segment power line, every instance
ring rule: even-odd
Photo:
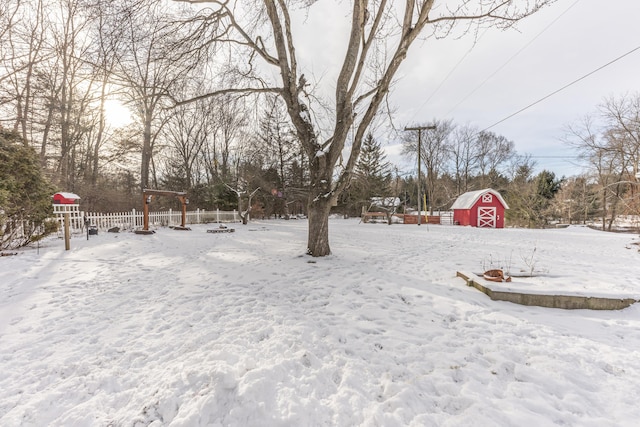
[[[568,155],[562,156],[557,156],[547,155],[549,156],[543,155],[531,155],[528,157],[535,158],[554,159],[580,159],[580,157],[578,156],[572,156]]]
[[[427,98],[420,106],[413,115],[412,119],[417,115],[418,111],[420,111],[439,91],[454,73],[472,51],[477,43],[482,39],[489,29],[489,26],[485,30],[459,60],[431,93]]]
[[[480,132],[483,132],[492,128],[505,121],[530,108],[549,98],[554,95],[575,84],[594,74],[599,71],[616,62],[633,53],[638,50],[640,50],[640,45],[631,50],[588,73],[554,91],[532,103],[509,115],[487,127],[481,130]]]
[[[474,89],[460,101],[449,110],[445,115],[445,117],[449,116],[454,111],[463,103],[475,93],[491,79],[503,69],[515,58],[527,48],[544,33],[562,17],[581,0],[575,0],[573,4],[569,6],[566,10],[559,15],[545,27],[527,43],[498,68],[491,74],[487,77]],[[465,55],[463,59],[467,56]]]
[[[446,117],[454,111],[464,102],[507,65],[517,56],[534,42],[539,37],[545,32],[581,0],[575,0],[573,4],[572,4],[543,29],[496,70],[486,78],[474,89],[460,101],[444,115]],[[473,44],[458,61],[441,81],[438,85],[416,111],[412,117],[415,117],[418,113],[440,90],[473,50],[476,45],[480,42],[491,27],[487,27],[480,35]]]

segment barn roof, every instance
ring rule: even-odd
[[[505,209],[509,209],[508,205],[502,197],[498,192],[494,190],[489,188],[475,191],[468,192],[463,194],[458,197],[451,207],[452,210],[457,209],[471,209],[476,203],[481,196],[487,193],[491,193],[493,195],[498,198],[498,199]]]

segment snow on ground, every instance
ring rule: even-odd
[[[487,267],[509,267],[512,272],[535,270],[536,279],[517,279],[511,287],[624,297],[640,295],[640,259],[636,235],[607,234],[580,227],[552,230],[493,230],[462,227],[359,224],[357,220],[333,220],[329,223],[333,255],[317,260],[304,255],[307,225],[304,221],[267,221],[235,226],[236,233],[210,234],[205,231],[217,225],[193,226],[190,232],[160,229],[152,236],[125,233],[73,238],[68,252],[60,239],[47,240],[42,248],[23,250],[18,256],[0,258],[0,426],[636,426],[640,417],[640,309],[637,304],[620,311],[559,310],[493,301],[455,276],[456,271],[480,272]]]

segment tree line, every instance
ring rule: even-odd
[[[424,210],[430,215],[448,210],[458,196],[468,191],[490,188],[500,191],[511,208],[508,212],[509,224],[517,226],[538,227],[556,219],[553,202],[565,179],[545,170],[535,175],[535,162],[530,156],[517,154],[514,142],[492,132],[482,131],[469,125],[457,125],[451,120],[435,120],[420,126],[427,129],[421,137],[420,157],[423,167],[421,177],[414,175],[415,169],[408,176],[397,170],[387,161],[381,144],[369,134],[363,143],[363,153],[358,163],[352,184],[341,200],[339,207],[346,215],[359,216],[363,210],[374,209],[386,211],[391,210],[399,212],[413,211],[417,208],[418,184],[426,202]],[[418,152],[418,138],[415,132],[404,134],[403,153],[408,160],[417,162]],[[370,200],[380,198],[384,200],[397,200],[397,206],[385,206]]]
[[[501,193],[511,208],[506,213],[509,226],[543,227],[553,224],[585,224],[599,220],[601,229],[611,231],[616,218],[624,215],[637,216],[640,212],[640,176],[638,172],[640,157],[640,94],[626,94],[619,97],[609,97],[598,106],[593,113],[575,123],[567,124],[563,143],[577,150],[576,162],[583,164],[583,172],[571,177],[561,177],[548,170],[535,173],[537,163],[529,155],[516,153],[514,142],[492,132],[481,131],[472,126],[456,124],[453,120],[434,120],[422,126],[431,129],[423,132],[420,157],[423,163],[423,174],[419,179],[426,196],[429,214],[448,209],[456,198],[464,192],[486,188],[493,188]],[[364,142],[365,148],[352,187],[344,199],[344,211],[357,216],[364,206],[371,207],[371,198],[383,196],[400,198],[399,212],[409,205],[413,210],[417,205],[417,179],[415,175],[406,177],[394,170],[391,164],[385,161],[382,146],[370,137]],[[418,138],[415,132],[404,134],[403,154],[417,162]]]
[[[140,189],[155,188],[188,191],[192,207],[251,210],[254,216],[308,214],[310,226],[308,252],[316,257],[329,253],[327,218],[336,209],[352,214],[360,208],[355,203],[380,185],[376,172],[366,172],[372,147],[371,126],[379,121],[395,74],[411,45],[427,27],[433,34],[452,35],[460,21],[507,27],[551,2],[538,0],[522,8],[497,1],[478,11],[466,1],[457,9],[433,10],[433,1],[419,1],[340,4],[351,21],[343,61],[338,64],[334,94],[326,97],[316,77],[305,73],[296,49],[294,22],[303,22],[315,6],[296,2],[172,2],[157,0],[125,0],[113,3],[94,0],[7,1],[0,4],[0,127],[16,136],[12,141],[34,150],[42,174],[59,189],[81,194],[85,210],[121,210],[141,205]],[[514,154],[513,143],[501,136],[440,120],[422,147],[426,171],[422,178],[431,209],[440,209],[463,191],[490,186],[521,196],[514,186],[521,185],[554,189],[559,179],[549,174],[534,177],[531,159]],[[383,181],[410,204],[418,179],[389,172]],[[107,106],[116,99],[133,111],[133,122],[124,128],[112,125]],[[533,226],[542,220],[540,201],[510,201]],[[620,200],[621,190],[605,179],[603,170],[601,199],[610,213],[614,194]],[[406,154],[416,153],[415,139],[407,134]],[[470,31],[465,23],[457,34]]]
[[[299,145],[282,113],[283,104],[273,95],[265,95],[258,106],[254,99],[226,95],[176,106],[176,98],[190,98],[217,79],[206,51],[182,42],[193,30],[187,24],[184,10],[171,3],[159,1],[96,2],[76,0],[2,2],[0,47],[0,126],[17,134],[21,143],[36,150],[41,168],[57,188],[82,194],[86,210],[118,210],[140,204],[140,190],[144,188],[167,188],[189,191],[192,203],[203,208],[237,208],[233,189],[241,192],[258,186],[269,194],[277,188],[276,197],[289,190],[299,203],[304,200],[298,190],[304,188],[307,177]],[[124,128],[115,127],[110,121],[108,104],[115,100],[124,103],[133,113],[133,122]]]

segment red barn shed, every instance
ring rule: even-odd
[[[454,224],[467,225],[476,227],[497,228],[504,228],[504,211],[509,208],[507,204],[499,193],[492,189],[484,189],[465,193],[459,196],[453,204],[451,208],[454,212]]]

